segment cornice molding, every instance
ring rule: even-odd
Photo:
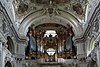
[[[5,8],[0,1],[0,7],[1,13],[2,11],[5,17],[8,22],[8,26],[9,25],[11,30],[15,36],[18,41],[21,42],[25,42],[27,40],[25,39],[20,38],[16,31],[10,18]]]
[[[91,30],[92,32],[92,29],[95,23],[94,23],[96,18],[97,18],[98,13],[99,15],[100,7],[100,2],[97,7],[95,9],[93,14],[92,15],[90,21],[89,19],[89,24],[87,21],[88,25],[82,37],[74,39],[76,43],[77,42],[80,42],[85,41],[90,32]]]

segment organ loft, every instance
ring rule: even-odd
[[[100,67],[100,0],[0,0],[0,67]]]

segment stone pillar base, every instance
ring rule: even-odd
[[[87,63],[85,62],[81,62],[80,64],[80,61],[77,65],[77,67],[87,67]]]
[[[86,58],[86,54],[78,54],[77,57],[78,60],[84,58]]]

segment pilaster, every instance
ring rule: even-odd
[[[99,44],[96,54],[97,54],[97,63],[98,67],[100,67],[100,41]]]
[[[79,39],[75,39],[74,41],[77,48],[77,66],[80,67],[87,67],[86,56],[85,48],[86,50],[85,46],[85,42],[83,38],[77,38]]]
[[[85,57],[86,53],[85,55],[85,43],[83,38],[77,38],[79,39],[75,39],[74,41],[77,48],[77,59],[79,59]]]
[[[2,67],[2,42],[0,42],[0,67]]]

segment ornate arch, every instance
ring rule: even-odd
[[[12,39],[9,35],[7,38],[7,40],[8,50],[12,53],[14,53],[14,44]]]
[[[58,11],[62,14],[55,16],[56,18],[66,21],[63,23],[64,22],[60,23],[56,22],[59,24],[66,25],[66,24],[70,24],[73,28],[75,35],[76,36],[80,35],[79,36],[82,34],[82,30],[83,31],[81,26],[80,23],[79,19],[77,18],[73,15],[71,13],[59,10]],[[36,23],[37,20],[38,22],[38,20],[48,17],[46,15],[40,14],[44,11],[43,10],[39,10],[37,11],[32,13],[25,17],[22,21],[20,25],[19,31],[21,36],[25,36],[28,28],[29,26]],[[42,21],[41,23],[37,23],[37,25],[42,24]],[[45,23],[44,21],[43,23]]]

